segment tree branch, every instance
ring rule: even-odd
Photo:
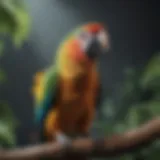
[[[0,152],[0,160],[29,160],[38,158],[43,157],[56,157],[61,155],[64,156],[68,155],[72,156],[76,156],[84,154],[85,155],[95,157],[105,157],[122,155],[122,154],[131,152],[141,148],[146,146],[152,142],[158,140],[160,137],[160,117],[158,117],[154,119],[145,124],[138,128],[131,131],[129,131],[123,134],[119,134],[104,138],[100,140],[94,140],[90,138],[82,139],[78,139],[74,140],[70,146],[71,147],[68,147],[61,145],[57,143],[53,143],[41,144],[33,146],[29,146],[24,148],[19,148],[11,150],[3,150],[3,148]]]

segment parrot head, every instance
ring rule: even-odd
[[[91,64],[91,63],[96,61],[96,60],[99,56],[100,55],[107,52],[109,48],[109,35],[108,31],[104,26],[103,24],[94,22],[95,23],[88,23],[81,26],[77,28],[70,34],[69,34],[60,47],[59,54],[60,52],[60,58],[61,64],[66,64],[68,65],[63,65],[65,69],[65,71],[68,66],[73,70],[76,70],[78,67],[82,72],[82,68],[84,71],[86,65],[84,64]]]
[[[107,31],[104,26],[100,23],[89,23],[79,27],[73,34],[68,42],[68,47],[69,51],[68,54],[70,54],[71,58],[72,58],[77,61],[87,61],[85,60],[91,61],[95,60],[97,57],[103,53],[107,52],[107,51],[109,48],[109,36]]]

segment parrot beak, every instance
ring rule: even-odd
[[[105,53],[109,51],[110,47],[110,42],[109,33],[108,33],[105,31],[101,30],[98,34],[97,36],[98,42],[99,42],[101,47],[103,51],[103,53]]]
[[[87,48],[87,54],[90,59],[95,59],[98,55],[103,54],[107,52],[108,52],[109,48],[109,37],[107,33],[104,32],[106,31],[100,31],[99,33],[94,36],[93,37],[88,47]]]

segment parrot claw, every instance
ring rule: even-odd
[[[71,142],[71,138],[70,138],[64,134],[60,133],[59,132],[56,136],[56,140],[58,143],[66,145],[66,144],[70,144]]]

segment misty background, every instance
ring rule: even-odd
[[[131,67],[141,68],[154,53],[160,50],[159,41],[160,43],[160,34],[159,30],[160,26],[159,22],[160,16],[158,1],[154,0],[102,0],[100,1],[92,0],[25,0],[30,14],[32,18],[32,30],[28,41],[24,44],[22,48],[18,50],[8,41],[4,56],[1,60],[2,66],[7,73],[8,80],[6,85],[3,85],[0,94],[2,99],[8,101],[13,109],[16,116],[20,122],[20,127],[17,129],[18,145],[28,144],[30,140],[29,134],[34,130],[33,119],[33,101],[31,95],[32,78],[35,72],[47,67],[53,63],[55,52],[59,44],[65,35],[79,25],[92,21],[97,21],[105,23],[108,26],[111,37],[111,50],[108,54],[101,57],[100,72],[102,80],[102,84],[104,89],[104,96],[109,90],[114,98],[118,98],[118,91],[124,77],[124,68]]]

